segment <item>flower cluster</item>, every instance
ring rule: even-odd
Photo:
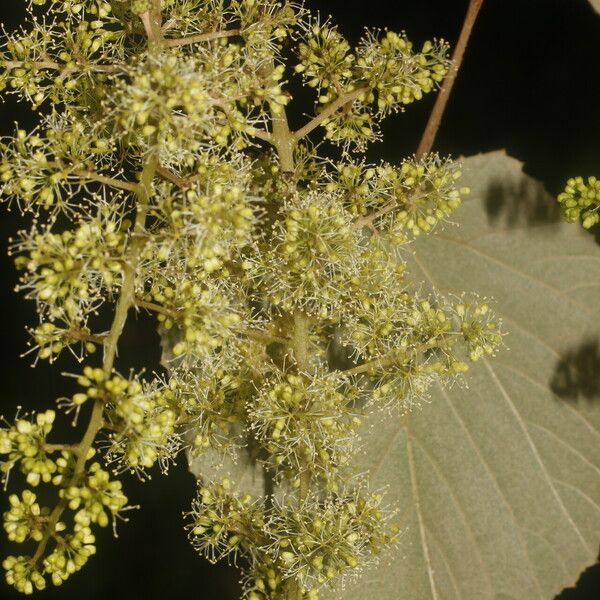
[[[476,300],[468,301],[463,300],[459,303],[455,304],[453,308],[460,321],[460,329],[468,350],[470,359],[476,361],[485,356],[493,356],[502,342],[502,337],[498,327],[498,323],[486,302],[480,302]]]
[[[35,343],[34,350],[38,350],[37,356],[42,359],[48,359],[51,363],[67,346],[70,350],[72,345],[79,343],[83,353],[92,354],[96,351],[98,343],[102,343],[103,337],[93,337],[87,328],[76,329],[67,327],[61,327],[51,322],[47,321],[30,330],[31,335]]]
[[[335,105],[340,108],[322,120],[326,138],[345,147],[352,145],[361,151],[367,142],[378,139],[378,121],[389,113],[404,109],[405,105],[421,99],[423,95],[432,91],[441,83],[448,67],[447,46],[444,42],[425,42],[420,52],[413,51],[412,45],[403,34],[387,31],[382,36],[380,31],[368,31],[354,51],[333,25],[317,24],[308,25],[298,49],[299,62],[295,72],[302,73],[308,85],[319,89],[318,103],[326,110]]]
[[[360,564],[364,566],[374,556],[397,539],[398,527],[387,523],[385,512],[380,506],[383,497],[379,494],[361,495],[360,491],[356,490],[350,494],[332,495],[321,501],[311,497],[299,509],[286,506],[278,507],[266,527],[268,539],[272,541],[266,552],[278,566],[285,580],[296,580],[305,591],[316,590],[328,581],[345,576]]]
[[[166,470],[168,460],[175,456],[179,448],[179,438],[174,434],[177,415],[170,407],[170,390],[164,390],[160,387],[128,382],[128,388],[135,387],[135,391],[129,390],[123,399],[113,403],[115,410],[109,410],[109,415],[118,425],[119,431],[110,435],[112,444],[107,455],[123,463],[124,468],[135,470],[151,468],[158,459]]]
[[[249,276],[254,277],[271,302],[287,310],[299,306],[309,311],[326,315],[340,297],[343,282],[349,278],[354,271],[360,246],[359,240],[360,232],[353,224],[352,215],[346,211],[336,195],[310,192],[299,194],[281,207],[280,216],[265,240],[264,247],[254,261],[248,261],[247,270]]]
[[[395,193],[401,209],[392,216],[393,222],[390,227],[394,229],[407,230],[416,236],[422,233],[429,233],[437,223],[459,207],[461,200],[461,196],[468,193],[468,188],[457,188],[455,182],[462,175],[456,163],[446,160],[442,160],[434,154],[421,161],[407,161],[402,164],[395,182]]]
[[[260,512],[254,505],[254,500],[248,494],[240,498],[231,493],[231,481],[225,478],[220,483],[199,487],[198,498],[193,502],[191,515],[192,521],[189,536],[194,547],[208,558],[211,562],[215,562],[228,555],[236,552],[247,537],[264,526]]]
[[[410,235],[417,236],[421,233],[429,233],[441,221],[447,217],[461,205],[461,197],[468,193],[468,188],[457,187],[457,181],[461,175],[460,166],[453,161],[431,154],[419,160],[413,159],[406,160],[398,167],[385,163],[378,165],[370,165],[354,162],[343,162],[338,164],[334,173],[328,173],[327,190],[343,192],[344,203],[351,212],[360,217],[359,222],[367,223],[379,229],[384,228],[394,235],[395,240],[400,243]]]
[[[298,52],[299,64],[295,66],[295,71],[302,74],[310,87],[317,87],[321,93],[319,98],[320,102],[326,102],[330,100],[328,93],[331,88],[334,94],[345,88],[352,76],[355,59],[349,44],[336,28],[326,24],[322,25],[314,24],[303,42],[298,45]]]
[[[110,481],[109,473],[101,468],[100,463],[94,462],[89,466],[87,479],[83,485],[71,486],[62,489],[60,493],[61,497],[68,501],[69,508],[75,512],[74,517],[75,523],[87,528],[91,523],[95,523],[102,527],[106,527],[109,523],[109,513],[113,518],[127,505],[127,499],[121,490],[122,486],[120,481]]]
[[[80,570],[87,562],[90,556],[94,555],[96,551],[95,538],[89,527],[76,523],[73,533],[57,539],[55,548],[44,560],[44,573],[50,576],[54,585],[60,585],[65,581],[74,573]]]
[[[149,261],[157,260],[174,264],[178,252],[186,262],[187,268],[197,271],[201,269],[207,273],[213,273],[223,268],[225,261],[231,260],[238,248],[248,243],[252,226],[255,221],[255,207],[245,192],[247,167],[241,160],[238,164],[240,171],[226,174],[227,179],[223,182],[211,178],[210,182],[197,181],[192,188],[184,191],[177,189],[168,189],[158,196],[156,211],[158,222],[156,227],[163,235],[153,243],[148,244],[145,253]],[[211,175],[218,174],[221,166],[217,161],[217,157],[206,157],[210,162]],[[199,170],[207,167],[199,164]]]
[[[399,540],[381,495],[369,493],[354,465],[363,414],[385,409],[405,411],[426,397],[433,382],[448,384],[468,368],[467,363],[495,353],[503,336],[486,302],[465,296],[445,298],[413,279],[401,248],[417,235],[431,233],[461,204],[460,165],[432,154],[395,164],[370,164],[348,153],[379,137],[380,121],[438,87],[448,67],[444,42],[427,42],[417,51],[403,34],[369,31],[354,49],[334,25],[310,16],[300,2],[280,0],[31,0],[29,26],[6,37],[0,48],[0,92],[14,92],[44,110],[38,127],[0,142],[0,195],[33,216],[33,227],[12,246],[22,273],[20,289],[35,302],[40,322],[29,328],[38,357],[52,361],[64,348],[82,348],[66,360],[87,361],[76,369],[80,389],[57,405],[87,422],[80,443],[49,443],[55,411],[22,417],[0,429],[1,471],[19,467],[31,487],[45,484],[56,499],[53,507],[45,490],[10,495],[3,525],[11,541],[35,547],[4,560],[7,581],[23,594],[43,589],[48,579],[58,586],[84,566],[96,550],[95,527],[107,527],[128,507],[120,475],[129,470],[144,479],[150,468],[166,469],[183,449],[201,480],[188,527],[193,546],[212,561],[241,554],[246,565],[244,593],[247,600],[317,600],[323,587],[335,588]],[[116,372],[116,359],[128,361],[118,340],[135,310],[154,313],[162,346],[165,374],[152,380],[133,370],[127,378]],[[287,109],[293,99],[286,80],[294,71],[318,95],[315,112],[297,131],[290,130]],[[596,180],[575,184],[564,204],[591,222]],[[342,147],[327,157],[307,138],[316,131]]]
[[[218,284],[197,282],[187,277],[185,273],[173,272],[173,278],[167,279],[161,276],[157,276],[149,296],[163,308],[159,313],[159,320],[168,332],[175,324],[182,333],[181,339],[172,347],[174,357],[183,356],[192,359],[204,357],[225,344],[233,335],[235,330],[243,320],[237,308],[237,302],[228,289]]]
[[[211,81],[198,76],[198,72],[202,64],[190,58],[181,59],[175,55],[167,56],[159,56],[147,55],[131,71],[127,80],[118,77],[115,82],[117,86],[109,101],[114,105],[116,121],[123,131],[135,141],[137,137],[152,138],[158,132],[163,134],[159,141],[164,142],[164,134],[169,133],[169,139],[176,147],[206,135],[207,131],[202,131],[204,124],[212,121],[211,113],[214,105],[211,95]],[[232,54],[222,58],[225,64],[233,62],[234,58]]]
[[[21,500],[16,494],[9,496],[10,510],[4,514],[4,528],[8,535],[9,540],[19,543],[24,542],[28,537],[39,542],[43,537],[43,533],[42,522],[43,516],[39,505],[36,501],[36,495],[28,489],[23,491]]]
[[[311,471],[328,479],[339,476],[339,470],[350,462],[353,448],[352,444],[361,421],[352,409],[353,394],[348,385],[344,386],[343,379],[334,375],[325,376],[321,374],[310,377],[291,373],[273,382],[266,382],[250,406],[249,421],[257,439],[268,451],[276,467],[297,477],[301,476],[307,464],[311,465]]]
[[[86,135],[85,128],[81,123],[71,124],[59,117],[47,120],[45,132],[36,131],[28,135],[25,130],[18,130],[14,138],[5,143],[0,144],[2,158],[0,162],[0,183],[2,194],[10,198],[15,198],[23,209],[36,211],[40,208],[47,209],[59,209],[74,203],[74,196],[83,186],[88,185],[94,180],[95,169],[110,163],[111,145],[106,138]]]
[[[12,428],[2,430],[0,441],[3,454],[9,454],[8,461],[3,463],[4,470],[20,459],[22,471],[27,474],[27,483],[35,487],[41,482],[54,484],[59,487],[59,495],[67,508],[73,511],[73,530],[69,534],[67,523],[59,520],[60,514],[40,505],[35,494],[26,488],[19,497],[15,493],[9,497],[10,508],[4,515],[4,528],[12,542],[21,544],[29,540],[44,546],[52,539],[55,544],[46,557],[34,556],[9,556],[3,562],[8,582],[21,592],[29,594],[35,589],[44,589],[46,583],[45,576],[50,576],[55,585],[59,585],[85,564],[90,556],[95,553],[95,538],[90,528],[91,523],[103,527],[109,524],[109,514],[114,519],[125,507],[127,500],[121,490],[121,481],[110,481],[108,473],[97,462],[90,464],[82,481],[77,464],[77,455],[80,450],[76,447],[61,451],[59,459],[52,459],[47,455],[55,453],[66,446],[46,444],[46,437],[50,432],[55,415],[52,410],[36,415],[35,421],[18,419]],[[93,450],[87,453],[86,459],[92,458]]]
[[[223,452],[233,444],[241,444],[235,430],[246,419],[246,401],[251,392],[247,377],[243,371],[229,372],[219,365],[214,365],[198,372],[182,369],[172,372],[169,384],[169,391],[172,396],[172,403],[178,406],[184,420],[190,423],[193,436],[191,447],[193,454],[200,454],[205,450],[211,448]]]
[[[74,406],[80,406],[89,400],[102,402],[106,407],[106,417],[112,425],[113,430],[110,434],[110,445],[107,453],[109,460],[115,460],[121,463],[124,469],[135,471],[151,468],[158,459],[165,465],[169,459],[173,458],[179,449],[179,439],[175,434],[176,412],[171,408],[172,391],[159,380],[149,383],[142,382],[137,379],[126,379],[119,375],[108,377],[102,369],[87,366],[77,381],[86,391],[74,393],[71,401]]]
[[[560,204],[564,215],[568,222],[572,223],[581,219],[583,225],[587,230],[600,221],[600,179],[592,176],[585,181],[583,177],[576,177],[568,180],[564,191],[558,195],[558,201]]]
[[[35,227],[29,232],[22,234],[21,239],[13,246],[13,251],[20,254],[15,261],[18,268],[23,269],[24,273],[21,278],[20,289],[26,291],[28,296],[37,300],[40,313],[47,316],[51,321],[59,320],[71,324],[76,328],[85,325],[88,315],[96,310],[118,288],[123,270],[122,257],[127,238],[122,229],[123,224],[118,199],[112,198],[116,205],[111,214],[100,214],[95,218],[82,219],[76,228],[56,234],[48,228],[38,231]]]
[[[17,591],[29,595],[33,593],[34,589],[40,591],[46,588],[46,582],[43,576],[32,563],[30,556],[8,556],[2,563],[6,573],[6,580],[8,584],[14,586]]]
[[[320,588],[326,583],[352,576],[357,566],[366,564],[383,549],[396,541],[399,533],[399,526],[389,523],[389,514],[381,507],[382,495],[357,488],[348,493],[328,494],[322,499],[312,495],[297,508],[276,500],[267,517],[251,496],[237,497],[228,478],[219,483],[201,486],[190,516],[189,535],[194,546],[211,560],[216,560],[238,552],[248,546],[252,547],[251,554],[256,558],[245,580],[245,596],[250,600],[284,600],[292,592],[304,600],[318,600]]]
[[[26,475],[27,484],[36,486],[41,482],[49,482],[57,467],[53,460],[49,456],[45,445],[47,437],[51,431],[56,416],[54,410],[49,410],[37,414],[31,419],[23,418],[17,419],[12,426],[0,429],[0,454],[8,457],[0,464],[0,470],[7,475],[18,461],[21,471]]]
[[[35,109],[48,99],[53,103],[63,103],[75,106],[79,101],[81,91],[92,88],[94,84],[104,80],[106,72],[112,70],[113,64],[108,62],[123,57],[124,24],[113,16],[111,4],[105,0],[80,2],[60,2],[53,0],[49,9],[53,18],[43,21],[34,19],[30,20],[30,29],[6,37],[0,51],[0,91],[7,88],[30,101]],[[45,1],[37,0],[33,5],[44,5]]]
[[[447,70],[448,62],[446,58],[447,46],[444,42],[425,42],[420,52],[414,52],[411,44],[403,34],[387,31],[381,39],[372,33],[367,35],[358,48],[357,68],[371,91],[369,100],[375,100],[378,110],[384,114],[421,99],[423,95],[430,92],[441,83]]]

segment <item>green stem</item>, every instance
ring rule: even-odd
[[[158,161],[155,153],[148,161],[142,172],[137,192],[138,204],[136,219],[133,230],[132,241],[130,246],[120,293],[110,331],[105,341],[105,350],[102,368],[107,377],[111,374],[116,356],[118,341],[126,321],[129,310],[135,303],[135,291],[136,271],[141,253],[146,240],[145,231],[145,224],[148,208],[148,203],[152,182]],[[103,418],[105,399],[101,397],[95,400],[89,422],[81,442],[75,446],[73,451],[77,455],[77,459],[72,476],[66,487],[77,485],[83,475],[89,452],[98,433],[102,429],[104,422]],[[61,499],[50,514],[44,536],[38,545],[35,553],[32,558],[32,564],[37,565],[44,553],[49,540],[54,536],[56,526],[69,501]]]
[[[294,154],[294,149],[296,142],[294,136],[290,130],[286,113],[284,107],[278,107],[278,109],[272,109],[272,119],[273,131],[271,136],[272,142],[276,149],[280,162],[283,173],[292,173],[295,171]]]
[[[52,444],[44,443],[42,446],[42,450],[47,453],[50,453],[62,451],[69,451],[74,452],[78,450],[78,444]]]
[[[300,476],[299,499],[301,505],[305,501],[309,494],[310,490],[311,476],[311,472],[308,470],[304,470]]]
[[[297,310],[294,314],[294,331],[292,341],[292,345],[297,366],[300,372],[307,372],[310,368],[310,318],[302,312]]]
[[[107,186],[132,192],[136,191],[138,187],[136,183],[124,180],[121,180],[113,178],[96,173],[87,171],[81,171],[77,170],[72,173],[75,177],[101,183]]]
[[[136,272],[143,248],[147,240],[146,229],[146,222],[152,185],[158,164],[158,152],[153,149],[141,173],[139,183],[136,187],[136,195],[138,201],[136,219],[133,227],[132,236],[124,266],[123,280],[111,327],[105,342],[102,368],[107,378],[112,372],[116,356],[118,342],[128,316],[129,309],[134,306],[135,296]],[[98,433],[104,425],[104,413],[105,399],[101,397],[95,400],[91,415],[84,435],[75,452],[77,459],[72,476],[65,487],[78,485],[84,474],[89,452]],[[50,539],[55,536],[56,525],[68,504],[68,500],[61,498],[49,516],[47,526],[30,562],[36,568],[40,568],[39,564]],[[157,37],[156,30],[160,31],[160,0],[153,0],[153,9],[146,14],[147,19],[143,21],[148,33],[148,40],[150,45],[160,44],[163,36]],[[146,23],[150,24],[149,30]]]
[[[69,329],[66,334],[67,337],[73,340],[84,342],[91,342],[98,345],[102,345],[105,344],[107,337],[106,335],[96,335],[87,333],[78,329]]]
[[[32,62],[26,61],[0,61],[0,67],[9,70],[26,67],[41,70],[55,70],[60,71],[63,76],[78,72],[87,72],[112,73],[116,72],[121,68],[117,65],[103,65],[88,63],[84,64],[80,64],[74,67],[68,67],[64,64],[49,60],[37,61]]]
[[[234,29],[232,30],[228,30],[211,32],[188,36],[181,38],[175,38],[165,39],[165,45],[171,47],[178,47],[223,38],[238,36],[240,35],[240,29]]]
[[[395,364],[399,358],[406,355],[404,350],[394,349],[389,352],[381,356],[351,368],[343,371],[344,375],[357,375],[381,368],[389,367]],[[424,352],[435,349],[449,349],[457,340],[457,338],[446,336],[438,340],[433,340],[417,346],[417,350]]]
[[[324,121],[335,114],[339,110],[344,107],[353,102],[368,91],[368,87],[364,86],[342,95],[326,107],[310,121],[300,129],[293,134],[293,141],[296,143],[308,135]]]
[[[251,329],[241,330],[240,334],[244,336],[267,345],[277,343],[275,344],[289,345],[291,341],[290,338],[271,334],[269,332],[249,328]],[[136,298],[134,303],[136,307],[145,309],[170,318],[176,321],[185,316],[180,310],[168,308],[156,303],[142,300],[143,299]]]
[[[294,149],[298,140],[290,130],[285,109],[280,107],[277,111],[272,109],[272,119],[273,129],[270,140],[277,151],[283,173],[293,174],[295,170]],[[294,328],[291,345],[299,372],[308,372],[310,363],[310,341],[309,337],[310,329],[310,319],[303,312],[296,310],[293,315]],[[309,493],[311,472],[306,469],[300,473],[300,485],[298,497],[299,505],[303,504]],[[290,579],[287,584],[287,597],[291,600],[302,600],[302,587],[295,579]]]

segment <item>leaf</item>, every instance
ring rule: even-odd
[[[223,478],[228,477],[232,482],[234,488],[244,494],[249,494],[256,498],[262,497],[265,492],[265,483],[264,470],[260,464],[253,460],[250,452],[245,448],[235,449],[226,454],[210,449],[205,450],[200,456],[193,458],[189,455],[189,470],[198,480],[205,481],[221,482]]]
[[[600,13],[600,0],[589,0],[593,8],[599,13]]]
[[[361,467],[369,470],[373,488],[388,486],[387,500],[400,506],[399,520],[405,532],[393,556],[345,587],[342,599],[375,598],[386,600],[520,600],[551,599],[566,586],[573,585],[582,570],[597,558],[600,533],[600,420],[598,385],[583,385],[586,376],[597,380],[600,372],[600,248],[579,227],[545,220],[525,226],[513,219],[489,218],[484,208],[492,191],[499,199],[508,195],[506,206],[518,206],[511,197],[517,192],[524,202],[543,193],[548,203],[556,202],[536,182],[523,174],[520,163],[500,152],[467,158],[465,162],[465,183],[473,189],[469,200],[455,214],[458,225],[415,243],[415,255],[409,262],[413,277],[446,293],[467,290],[494,297],[496,312],[503,318],[508,347],[495,358],[478,362],[467,375],[468,388],[435,389],[430,402],[408,416],[388,418],[367,429]],[[585,365],[577,364],[578,348],[592,349]]]

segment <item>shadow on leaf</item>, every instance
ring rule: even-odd
[[[553,392],[562,399],[572,402],[583,400],[590,402],[600,402],[600,344],[598,339],[585,341],[579,346],[566,351],[557,363],[550,385]]]
[[[493,180],[488,187],[484,201],[484,205],[490,224],[502,224],[510,228],[530,225],[558,223],[561,219],[560,205],[550,197],[542,184],[528,178],[521,178],[518,186],[513,182],[507,182],[500,179]]]

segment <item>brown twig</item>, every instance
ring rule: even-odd
[[[157,175],[169,181],[182,188],[188,188],[192,186],[193,182],[192,178],[184,178],[167,168],[159,164],[156,171]]]
[[[177,310],[173,310],[163,306],[162,305],[136,298],[134,303],[136,307],[141,308],[164,315],[175,320],[181,315]]]
[[[86,342],[91,342],[95,344],[101,345],[105,344],[107,338],[107,334],[101,335],[96,335],[90,334],[78,329],[70,329],[67,333],[67,337],[68,337],[77,341]]]
[[[484,0],[470,0],[461,32],[452,57],[452,65],[446,75],[416,153],[416,158],[420,159],[432,149],[448,101],[456,79],[459,70],[461,66],[466,48],[474,25]]]

